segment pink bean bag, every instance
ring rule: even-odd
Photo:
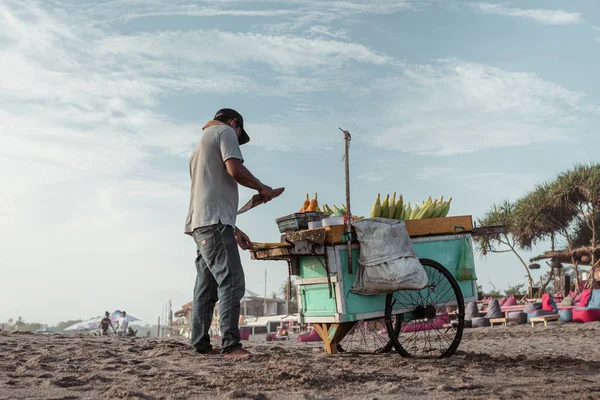
[[[572,316],[573,314],[572,321],[575,322],[580,322],[584,323],[589,322],[600,321],[600,309],[585,308],[587,309],[572,309]]]
[[[512,306],[516,306],[517,304],[517,302],[514,296],[511,296],[507,298],[506,301],[503,305],[505,307]]]
[[[502,308],[503,304],[504,306],[507,300],[506,296],[502,297],[499,301],[499,304]]]
[[[311,332],[300,334],[298,337],[298,341],[301,342],[315,342],[322,341],[321,337],[319,335],[316,330],[313,329]]]
[[[582,292],[583,294],[578,307],[572,310],[572,322],[587,322],[600,321],[600,289],[596,289],[592,290],[587,289]]]
[[[450,319],[448,314],[444,314],[431,321],[424,323],[410,323],[412,324],[402,326],[401,331],[405,333],[420,331],[425,331],[435,329],[442,329],[444,325],[450,323]]]

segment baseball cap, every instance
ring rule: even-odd
[[[242,145],[250,141],[250,139],[244,128],[243,118],[241,114],[239,114],[236,110],[228,108],[224,108],[216,112],[214,119],[223,116],[228,117],[232,119],[237,119],[238,125],[241,129],[241,134],[239,138],[239,144]]]

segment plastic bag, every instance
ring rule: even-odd
[[[456,276],[457,280],[477,280],[475,269],[474,262],[472,255],[472,251],[469,240],[465,237],[462,244],[462,252],[458,267]]]

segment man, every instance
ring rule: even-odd
[[[245,279],[237,245],[245,251],[253,246],[248,236],[235,226],[238,203],[238,184],[256,190],[267,202],[273,198],[273,188],[263,184],[244,167],[240,146],[251,140],[245,131],[243,117],[234,109],[221,109],[203,128],[203,132],[190,158],[191,193],[189,211],[185,226],[185,233],[193,236],[197,247],[196,269],[197,275],[194,291],[192,314],[192,346],[197,353],[208,354],[212,352],[209,331],[216,301],[219,300],[220,329],[222,338],[221,353],[228,357],[244,357],[251,354],[241,347],[238,321],[240,312],[240,303],[245,291]]]
[[[102,330],[102,336],[107,336],[108,334],[108,328],[109,326],[114,330],[112,331],[116,333],[115,329],[112,324],[112,322],[109,317],[110,315],[108,311],[105,311],[105,316],[101,321],[98,328]]]
[[[121,312],[121,316],[119,319],[117,323],[117,328],[116,326],[118,336],[125,336],[128,326],[128,322],[125,310]]]

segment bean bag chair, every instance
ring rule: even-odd
[[[297,338],[299,342],[315,342],[322,341],[321,337],[319,335],[316,330],[315,331],[314,329],[309,332],[301,334]]]
[[[568,307],[573,306],[574,302],[574,298],[568,296],[564,298],[560,304],[560,307]]]
[[[552,295],[547,293],[542,296],[542,303],[532,303],[535,304],[540,304],[542,307],[536,306],[539,309],[533,309],[532,311],[528,311],[526,306],[525,310],[527,313],[527,321],[530,322],[530,319],[534,317],[549,315],[558,314],[558,308],[554,299]]]
[[[506,307],[511,306],[516,306],[517,304],[517,302],[514,296],[511,295],[509,298],[507,298],[505,303],[503,304],[500,305]]]
[[[503,296],[499,301],[499,305],[502,307],[505,303],[507,300],[506,296]]]
[[[559,318],[561,322],[572,322],[572,308],[559,308],[558,312],[559,314]]]
[[[422,323],[413,323],[402,326],[401,331],[404,333],[420,331],[426,331],[434,329],[443,329],[444,325],[450,323],[450,319],[448,314],[444,313],[439,315],[438,317],[430,321]]]
[[[489,327],[490,325],[490,319],[486,317],[478,317],[476,318],[472,318],[471,322],[472,328],[485,327]]]
[[[574,304],[578,305],[582,297],[584,292],[586,292],[584,291],[586,290],[582,291],[577,295],[575,296],[574,300]]]
[[[582,292],[582,296],[578,306],[572,310],[572,318],[573,322],[587,322],[600,321],[600,289],[596,289],[592,290],[587,289]]]
[[[472,318],[476,318],[481,316],[477,303],[473,302],[469,302],[466,307],[465,310],[465,321],[464,326],[466,327],[470,327],[472,326],[471,322]]]
[[[527,304],[524,310],[524,312],[529,313],[536,311],[538,311],[542,309],[542,304],[540,303],[529,303],[531,304]]]
[[[518,319],[517,324],[526,324],[527,322],[527,313],[519,311],[508,312],[508,318],[513,319]]]
[[[494,318],[502,318],[502,313],[500,305],[498,300],[494,299],[489,303],[485,317],[489,319]]]

